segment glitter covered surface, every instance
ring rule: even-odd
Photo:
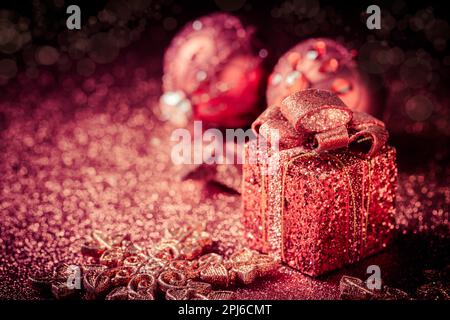
[[[286,262],[302,270],[306,273],[316,275],[340,267],[345,264],[354,262],[366,256],[385,248],[390,241],[393,229],[394,200],[396,184],[396,170],[395,151],[391,147],[369,160],[364,160],[341,153],[325,155],[323,157],[299,159],[291,165],[285,184],[286,209],[283,218]],[[300,187],[294,188],[300,181]]]
[[[363,130],[356,133],[351,130],[371,128],[382,131],[382,136],[387,138],[384,124],[370,116],[356,113],[355,122],[350,124],[352,113],[336,95],[330,92],[314,89],[309,89],[292,94],[283,100],[280,111],[291,126],[307,139],[307,132],[321,132],[314,137],[319,141],[319,146],[311,150],[306,142],[285,150],[273,150],[273,144],[268,150],[257,140],[249,142],[245,150],[243,189],[243,221],[248,231],[247,237],[254,248],[273,254],[292,267],[308,275],[317,276],[336,269],[384,249],[390,241],[394,230],[395,200],[397,185],[396,149],[385,145],[386,139],[376,139],[377,133],[372,134],[370,151],[363,158],[354,155],[350,141]],[[280,121],[279,115],[273,113],[273,109],[255,121],[254,127],[265,121]],[[345,117],[336,116],[335,110],[344,112]],[[280,133],[281,140],[286,136],[290,139],[288,135]],[[306,113],[310,121],[303,121]],[[266,159],[267,161],[251,161],[254,159]],[[316,138],[325,134],[323,141]],[[336,126],[343,129],[335,133]],[[349,129],[341,125],[349,123]],[[352,135],[350,140],[347,131]],[[259,140],[265,140],[261,135]],[[266,158],[261,157],[266,152]],[[267,124],[263,123],[261,129]]]
[[[28,90],[21,92],[18,86],[6,92],[1,104],[2,118],[1,145],[1,190],[0,297],[9,299],[40,298],[27,284],[27,277],[37,270],[48,270],[60,262],[77,263],[82,259],[79,250],[86,236],[96,229],[108,232],[130,232],[136,241],[144,243],[157,243],[166,227],[204,221],[208,230],[219,241],[222,251],[228,254],[244,245],[244,231],[240,221],[240,196],[226,192],[214,185],[189,180],[181,182],[178,178],[184,167],[171,165],[169,136],[173,127],[156,119],[152,112],[160,93],[158,76],[143,77],[142,69],[131,63],[127,69],[132,82],[127,85],[108,85],[105,79],[111,78],[103,75],[83,81],[65,80],[59,90],[51,90],[47,94],[38,91],[38,83],[24,83]],[[366,265],[376,263],[381,265],[388,281],[405,285],[410,274],[415,274],[423,262],[411,261],[409,242],[403,241],[382,254],[319,280],[312,279],[286,267],[282,267],[277,275],[237,291],[240,299],[335,299],[339,297],[339,276],[346,271],[364,275]],[[449,189],[435,174],[430,176],[409,173],[400,176],[401,198],[399,220],[405,233],[419,223],[422,229],[448,228]],[[440,264],[433,256],[442,254],[440,249],[429,251],[428,244],[419,243],[427,254],[424,258]],[[423,184],[430,179],[434,179],[428,190],[423,190]],[[400,272],[406,262],[408,272]],[[86,105],[81,107],[77,105],[80,100]],[[445,246],[441,239],[437,247]]]
[[[241,220],[241,203],[239,195],[228,192],[213,184],[190,180],[181,182],[179,177],[185,168],[171,164],[169,136],[174,127],[158,120],[157,103],[160,95],[162,54],[155,56],[147,54],[154,51],[147,49],[139,58],[124,52],[120,59],[104,68],[98,64],[95,73],[86,77],[64,74],[54,75],[44,70],[31,80],[23,73],[17,74],[17,81],[1,88],[0,98],[0,295],[2,299],[42,299],[27,283],[28,276],[39,270],[49,270],[59,262],[81,263],[80,249],[86,237],[96,228],[106,232],[131,232],[133,240],[149,246],[159,241],[165,228],[204,221],[207,229],[219,242],[220,249],[227,255],[246,245]],[[448,156],[448,144],[443,143],[431,157],[418,161],[418,155],[428,143],[420,143],[412,137],[412,150],[408,146],[399,148],[399,186],[397,223],[399,232],[393,246],[377,255],[318,279],[313,279],[285,266],[272,277],[237,290],[238,299],[339,299],[339,279],[344,273],[366,279],[366,267],[371,264],[380,265],[384,282],[410,292],[423,283],[423,268],[442,268],[449,260],[448,224],[450,199]],[[398,138],[392,145],[398,145]]]

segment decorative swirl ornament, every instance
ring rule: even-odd
[[[223,259],[224,258],[220,255],[216,253],[209,253],[202,256],[197,260],[198,268],[201,269],[211,264],[218,264],[222,263]]]
[[[105,300],[128,300],[129,298],[129,292],[127,288],[127,287],[122,286],[120,287],[114,288],[110,293],[109,292],[105,298]]]
[[[118,300],[155,300],[161,291],[167,300],[202,300],[233,299],[234,293],[230,291],[215,291],[216,288],[227,287],[240,283],[245,285],[250,283],[263,274],[260,269],[261,261],[275,261],[271,258],[248,250],[232,256],[231,260],[224,260],[223,256],[217,253],[209,253],[201,255],[205,249],[211,247],[212,239],[210,234],[196,227],[188,227],[165,233],[165,237],[151,250],[147,251],[131,242],[129,238],[124,240],[123,236],[107,237],[97,231],[91,240],[89,246],[105,248],[103,254],[97,257],[99,264],[81,266],[82,272],[82,290],[67,288],[67,278],[70,274],[70,265],[64,264],[57,265],[51,275],[30,277],[30,284],[37,289],[45,289],[58,299],[76,298],[82,293],[83,299],[91,300],[95,299]],[[258,273],[251,277],[242,269]],[[91,251],[81,250],[92,258]],[[272,271],[278,268],[278,264],[269,264],[273,267]],[[192,253],[189,255],[179,255],[182,251]],[[252,257],[243,259],[242,257],[249,253]],[[184,250],[186,245],[189,250]],[[191,248],[197,248],[193,252]]]
[[[118,248],[112,248],[105,250],[105,251],[101,256],[99,260],[101,264],[105,265],[109,267],[115,267],[119,266],[122,262],[123,256],[123,251]]]
[[[129,266],[136,267],[142,265],[147,259],[148,258],[142,255],[128,255],[123,261],[123,265],[125,266]]]
[[[157,285],[156,279],[153,275],[149,274],[135,274],[128,284],[129,297],[134,300],[155,300],[155,293]]]
[[[159,276],[157,281],[158,283],[159,288],[164,292],[165,292],[170,289],[176,289],[184,287],[186,283],[186,278],[184,274],[178,271],[172,270],[166,270],[168,271],[163,271]]]
[[[181,272],[185,275],[187,279],[193,279],[197,277],[198,275],[198,270],[194,267],[194,263],[188,260],[175,260],[171,262],[170,262],[168,268],[180,272]]]

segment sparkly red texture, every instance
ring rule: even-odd
[[[164,92],[174,92],[181,91],[188,99],[192,107],[194,117],[220,127],[238,127],[248,125],[258,114],[258,105],[264,72],[261,63],[263,59],[258,56],[252,29],[244,27],[238,18],[227,14],[220,13],[205,16],[187,24],[173,39],[165,54],[164,65],[163,88]]]
[[[370,96],[369,87],[366,80],[363,75],[359,70],[354,60],[355,52],[347,50],[344,46],[334,40],[323,38],[307,39],[299,43],[284,54],[278,61],[269,79],[266,96],[268,105],[279,104],[286,96],[299,90],[314,88],[329,90],[334,92],[353,110],[366,112],[372,114],[378,114],[378,105],[376,99]]]
[[[394,229],[395,199],[397,180],[396,153],[394,148],[384,144],[383,138],[382,145],[373,155],[366,157],[353,153],[351,144],[346,148],[339,148],[340,144],[336,144],[325,151],[311,151],[306,147],[307,143],[275,151],[270,148],[264,149],[254,141],[247,144],[244,150],[243,183],[243,223],[247,230],[246,236],[250,245],[255,249],[278,256],[290,266],[308,275],[317,276],[357,261],[386,247],[390,240]],[[309,99],[308,94],[292,95],[284,101],[281,109],[286,111],[294,98]],[[383,123],[371,117],[365,120],[367,126],[383,131]],[[249,161],[257,153],[267,155],[269,160],[265,163]],[[262,174],[273,161],[279,161],[271,175]],[[310,108],[313,103],[297,100],[299,110]],[[352,118],[352,126],[360,126],[361,115]],[[265,114],[255,122],[258,126],[261,122],[270,123]],[[360,134],[349,129],[351,136],[347,139],[347,143]],[[335,141],[342,141],[342,137],[336,137]],[[289,132],[295,132],[292,124]],[[371,143],[377,144],[375,137]],[[286,120],[286,127],[291,124]],[[380,135],[384,138],[387,132]],[[341,124],[341,118],[336,124]],[[325,99],[323,105],[328,104]],[[278,119],[283,116],[278,114]]]

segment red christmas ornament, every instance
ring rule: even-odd
[[[284,98],[297,91],[312,88],[329,90],[335,93],[353,110],[365,112],[373,114],[375,110],[369,92],[367,83],[358,69],[354,60],[355,52],[348,50],[336,41],[323,38],[317,38],[304,41],[292,48],[281,57],[275,67],[269,79],[267,91],[267,101],[269,106],[275,104],[279,105]]]
[[[221,127],[239,127],[250,123],[258,113],[259,92],[262,82],[263,71],[261,63],[265,51],[256,52],[254,42],[253,30],[242,25],[238,18],[225,14],[213,14],[201,18],[189,23],[175,37],[166,52],[164,59],[163,94],[161,98],[162,115],[179,125],[184,125],[191,114],[196,118]]]

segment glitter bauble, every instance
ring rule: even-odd
[[[192,114],[196,118],[221,127],[236,127],[243,126],[251,122],[258,113],[258,102],[263,78],[262,57],[266,51],[259,51],[256,44],[253,29],[244,27],[238,18],[227,14],[213,14],[198,19],[189,23],[175,36],[165,54],[164,60],[163,93],[161,100],[161,110],[164,117],[179,125],[185,124]]]
[[[344,103],[354,110],[374,114],[378,113],[376,109],[378,107],[369,92],[369,88],[367,80],[358,69],[354,60],[355,51],[350,51],[334,40],[322,38],[317,38],[304,41],[295,46],[283,55],[279,60],[269,78],[267,90],[267,102],[269,106],[280,103],[287,96],[297,91],[311,88],[324,89],[332,91],[338,95]]]

